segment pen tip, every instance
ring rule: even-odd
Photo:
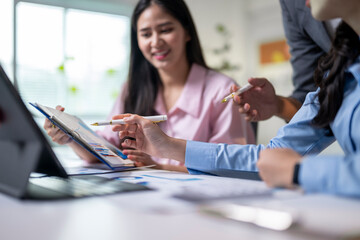
[[[220,102],[224,103],[227,102],[227,99],[225,98]]]
[[[94,126],[98,126],[98,123],[93,123],[90,125]]]

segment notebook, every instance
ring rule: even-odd
[[[141,190],[149,190],[146,186],[108,179],[97,176],[68,176],[39,127],[32,118],[31,114],[25,106],[20,96],[10,81],[0,64],[0,192],[10,195],[17,198],[46,199],[73,198]],[[32,177],[34,172],[39,173]]]
[[[127,156],[123,154],[121,150],[117,148],[101,137],[84,123],[81,119],[77,117],[50,107],[45,106],[38,103],[29,103],[38,110],[55,125],[58,127],[69,136],[105,164],[109,169],[116,170],[124,169],[135,168],[134,162],[130,160],[126,160]]]

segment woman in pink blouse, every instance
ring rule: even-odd
[[[251,127],[239,113],[233,102],[222,104],[221,99],[229,93],[230,85],[235,84],[233,80],[208,68],[204,60],[196,30],[189,11],[183,0],[140,0],[135,8],[132,18],[130,67],[128,79],[118,97],[109,117],[123,113],[134,113],[145,116],[150,115],[164,114],[168,115],[168,120],[159,124],[162,130],[170,136],[184,139],[208,142],[238,144],[255,143],[254,136]],[[135,149],[125,149],[124,153],[139,166],[155,164],[157,168],[166,170],[187,171],[185,167],[176,161],[168,159],[154,159],[142,152]],[[75,143],[58,131],[53,130],[47,121],[44,126],[53,140],[61,144],[68,144],[85,160],[89,162],[97,160]],[[121,139],[109,127],[105,127],[99,134],[116,146],[121,147]]]

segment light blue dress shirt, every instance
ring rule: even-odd
[[[334,120],[330,125],[333,135],[326,129],[314,127],[311,123],[318,111],[319,105],[316,92],[309,93],[303,105],[290,122],[279,130],[277,136],[271,140],[267,146],[261,145],[238,145],[216,144],[204,143],[192,141],[187,142],[186,150],[185,165],[191,174],[197,171],[223,176],[227,175],[228,170],[258,171],[256,164],[260,151],[266,148],[290,148],[304,156],[299,173],[299,182],[306,192],[322,192],[326,193],[360,197],[360,62],[360,58],[347,71],[343,102]],[[337,140],[346,155],[329,156],[323,155],[316,155]]]

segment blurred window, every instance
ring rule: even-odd
[[[13,53],[13,0],[0,0],[0,31],[1,29],[0,37],[0,62],[3,67],[7,72],[11,80],[13,80],[12,74],[13,68],[12,69]]]
[[[122,84],[127,77],[129,40],[129,17],[46,5],[20,2],[16,5],[17,21],[17,81],[20,93],[25,101],[36,102],[53,107],[60,105],[64,106],[67,112],[71,113],[83,118],[104,118],[110,111]],[[36,111],[31,111],[38,115]]]

